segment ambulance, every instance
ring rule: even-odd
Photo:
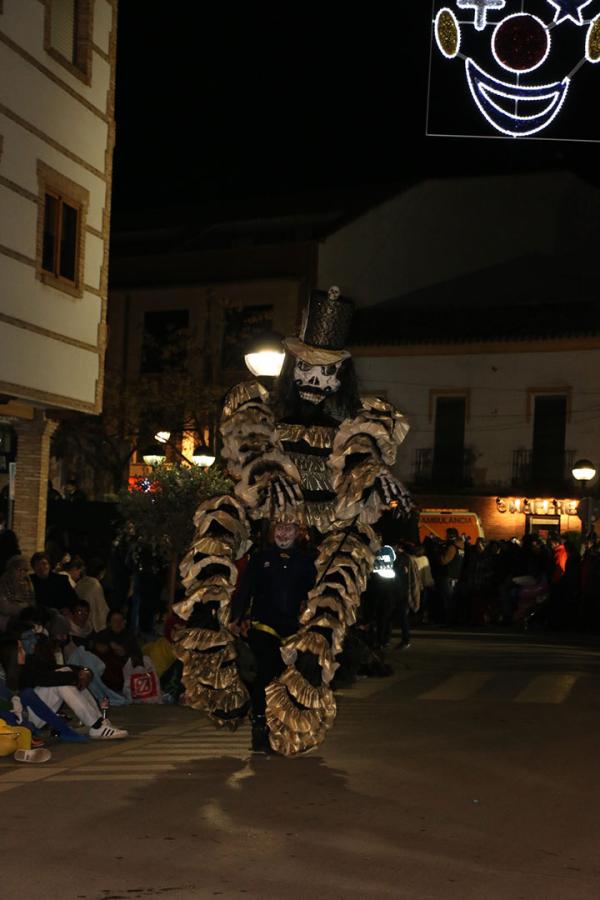
[[[421,542],[427,537],[436,537],[446,541],[446,529],[455,528],[461,536],[466,535],[469,539],[471,544],[474,544],[478,537],[485,537],[480,517],[474,512],[466,509],[425,509],[420,511],[419,522],[419,538]]]

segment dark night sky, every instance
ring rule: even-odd
[[[431,11],[429,0],[404,0],[398,5],[304,4],[211,4],[192,1],[120,0],[117,83],[117,141],[114,178],[115,212],[143,206],[156,208],[173,203],[200,203],[220,197],[269,196],[303,190],[391,182],[422,176],[565,166],[594,178],[599,146],[554,142],[425,138],[425,118]]]

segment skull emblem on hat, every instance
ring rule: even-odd
[[[444,5],[443,1],[435,4],[436,13],[433,24],[434,44],[446,60],[463,60],[468,89],[478,111],[495,131],[510,137],[527,137],[544,131],[558,116],[572,90],[573,80],[584,64],[600,62],[600,0],[458,0]]]

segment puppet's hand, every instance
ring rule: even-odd
[[[413,505],[409,495],[403,485],[399,482],[391,475],[383,472],[377,479],[377,485],[381,493],[386,504],[398,515],[402,515],[410,511]]]
[[[299,485],[290,479],[285,474],[281,473],[271,479],[269,486],[269,505],[273,513],[282,512],[289,506],[295,506],[303,501],[303,497]]]

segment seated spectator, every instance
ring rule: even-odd
[[[122,613],[113,609],[109,614],[107,620],[107,628],[94,636],[91,645],[91,649],[106,665],[103,680],[112,690],[119,692],[123,690],[123,669],[127,661],[131,659],[133,666],[143,666],[143,654],[135,639],[126,629],[126,621]]]
[[[19,615],[22,610],[33,605],[35,600],[33,587],[28,574],[28,568],[25,558],[21,556],[13,556],[8,562],[4,575],[0,576],[0,631],[6,630],[9,620]]]
[[[36,604],[40,606],[59,610],[70,609],[75,603],[77,596],[67,577],[52,571],[49,556],[44,552],[36,552],[31,559],[31,565],[33,572],[31,579],[35,593]]]
[[[103,586],[101,582],[105,571],[105,563],[101,560],[95,557],[86,565],[84,573],[77,582],[75,588],[78,597],[88,602],[90,609],[90,622],[93,632],[99,632],[106,628],[109,608],[105,598]]]
[[[59,616],[51,623],[51,633],[62,650],[63,660],[71,666],[77,666],[87,668],[92,672],[92,679],[89,687],[90,691],[97,700],[108,698],[111,706],[117,706],[124,705],[128,702],[124,696],[118,692],[113,690],[105,682],[103,678],[106,667],[105,662],[89,649],[94,634],[89,621],[89,605],[83,600],[78,600],[73,610],[66,613],[65,617]]]
[[[169,626],[163,622],[164,635],[143,646],[144,656],[149,658],[160,681],[161,688],[163,692],[163,702],[170,703],[178,703],[184,692],[182,681],[183,665],[176,657],[173,649],[171,637],[174,620],[176,620],[181,624],[186,624],[172,613],[174,618]]]
[[[75,592],[76,586],[84,573],[84,562],[80,556],[75,555],[74,557],[68,556],[63,562],[60,569],[60,574],[68,578],[71,587]]]
[[[65,617],[68,622],[70,641],[76,646],[81,646],[88,650],[94,630],[90,621],[90,607],[86,600],[77,598],[72,608],[66,613]]]
[[[88,668],[80,668],[73,666],[61,666],[56,663],[54,653],[54,644],[50,639],[43,637],[37,643],[33,654],[27,657],[24,665],[18,667],[18,688],[31,688],[38,697],[54,712],[58,711],[63,703],[69,707],[81,722],[87,725],[89,738],[100,740],[114,740],[128,737],[127,731],[115,728],[108,719],[103,719],[97,704],[92,695],[88,690],[93,674]],[[34,726],[40,727],[44,721],[30,708],[28,717]]]
[[[72,730],[65,721],[47,706],[32,689],[19,689],[19,671],[26,661],[25,647],[16,635],[0,637],[0,717],[12,725],[23,725],[37,736],[38,729],[28,720],[28,710],[32,710],[41,721],[52,729],[53,736],[65,742],[86,742],[89,738]],[[31,738],[32,747],[40,746],[44,742],[35,737]]]

